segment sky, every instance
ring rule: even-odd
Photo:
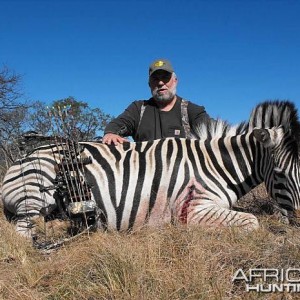
[[[49,104],[53,101],[71,96],[78,100],[87,102],[91,108],[100,108],[106,113],[117,117],[133,100],[146,99],[152,97],[148,85],[148,70],[150,63],[159,58],[165,58],[171,61],[179,80],[177,90],[177,94],[195,103],[204,106],[211,117],[224,119],[234,124],[248,119],[253,108],[259,103],[266,100],[290,100],[300,109],[300,0],[239,0],[150,0],[109,0],[0,0],[0,68],[5,66],[22,76],[22,88],[26,100],[38,100]]]

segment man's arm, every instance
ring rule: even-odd
[[[204,106],[200,106],[195,104],[191,102],[189,102],[188,107],[188,112],[190,123],[194,126],[204,122],[210,119],[210,117],[206,111]]]
[[[135,101],[128,106],[123,113],[118,116],[118,117],[114,119],[106,126],[103,137],[102,142],[109,144],[113,143],[116,145],[119,143],[123,143],[124,141],[128,141],[125,137],[134,135],[136,129],[138,125],[140,116],[140,108],[143,101]]]

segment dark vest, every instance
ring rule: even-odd
[[[181,118],[182,126],[184,130],[185,137],[188,138],[192,138],[191,130],[189,122],[188,111],[188,101],[184,99],[182,99],[181,102]],[[147,106],[147,102],[145,100],[141,107],[139,123],[136,132],[136,137],[138,134],[139,130],[144,113]],[[176,129],[175,130],[176,132]]]

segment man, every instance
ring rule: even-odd
[[[153,62],[149,68],[149,87],[153,96],[148,100],[140,100],[132,102],[123,113],[109,123],[105,129],[104,135],[102,141],[108,144],[112,143],[116,145],[123,142],[128,141],[125,137],[132,136],[135,141],[142,141],[158,139],[169,137],[177,137],[190,138],[196,126],[209,118],[203,106],[199,106],[183,99],[176,94],[178,79],[170,62],[164,59],[160,59]]]

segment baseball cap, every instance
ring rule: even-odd
[[[170,73],[173,73],[174,71],[174,70],[170,62],[171,61],[169,61],[165,59],[157,59],[159,60],[155,60],[149,67],[149,76],[151,76],[155,71],[160,70],[164,70]]]

